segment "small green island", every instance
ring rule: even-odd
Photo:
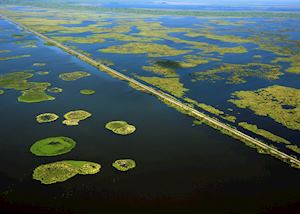
[[[59,116],[53,113],[42,113],[44,114],[40,114],[36,116],[36,119],[38,123],[47,123],[52,122],[58,119],[59,117]]]
[[[38,166],[34,171],[32,176],[34,180],[38,180],[39,181],[43,184],[52,184],[60,182],[63,182],[73,177],[78,174],[80,175],[84,175],[95,174],[99,172],[101,168],[101,165],[97,163],[85,161],[65,160],[63,161],[55,162]]]
[[[65,114],[64,116],[65,120],[64,119],[63,124],[67,125],[68,126],[74,126],[79,125],[79,122],[88,118],[92,115],[92,114],[86,111],[82,110],[74,110],[76,111],[71,111]]]
[[[40,140],[36,142],[31,146],[30,150],[34,155],[39,156],[55,156],[64,154],[69,152],[76,146],[76,142],[72,139],[68,137],[64,137],[60,136],[61,137],[51,137]]]
[[[114,168],[120,171],[127,171],[132,169],[136,167],[136,164],[134,160],[130,159],[119,159],[121,160],[116,160],[112,165]]]
[[[59,75],[59,79],[60,78],[65,81],[74,81],[80,79],[84,77],[87,77],[91,75],[87,72],[79,71],[75,71],[73,72],[63,73]]]
[[[80,93],[84,95],[91,95],[96,93],[96,91],[91,89],[84,89],[80,90]]]
[[[116,134],[123,135],[127,135],[132,134],[136,130],[135,126],[129,124],[125,121],[110,121],[112,122],[108,122],[105,126],[106,129],[110,130]]]

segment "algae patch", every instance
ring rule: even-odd
[[[44,164],[39,166],[34,170],[33,175],[33,179],[38,180],[43,184],[51,184],[65,181],[73,177],[78,174],[82,175],[95,174],[99,172],[101,168],[101,165],[97,163],[85,161],[65,160],[66,161],[52,162],[54,163]]]
[[[86,72],[80,71],[77,71],[73,72],[63,73],[59,75],[60,78],[65,81],[72,81],[77,80],[84,77],[90,76],[90,74]]]
[[[131,134],[136,130],[135,126],[129,124],[125,121],[112,121],[108,123],[105,126],[106,129],[110,130],[115,133],[121,135],[126,135]]]
[[[36,118],[37,122],[40,123],[45,123],[52,122],[58,119],[59,117],[59,116],[53,113],[42,113],[44,114],[37,115]]]
[[[34,154],[38,156],[55,156],[67,153],[71,151],[76,145],[76,143],[73,139],[66,137],[50,137],[38,141],[33,144],[30,149],[30,151]]]
[[[121,160],[117,160],[111,165],[115,168],[120,171],[127,171],[136,167],[136,164],[134,160],[128,159],[119,159]]]

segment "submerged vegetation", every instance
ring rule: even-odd
[[[76,143],[73,139],[66,137],[49,137],[51,138],[46,138],[38,141],[33,144],[30,149],[30,151],[34,154],[38,156],[55,156],[67,153],[71,151],[76,145]]]
[[[136,164],[134,160],[128,159],[119,159],[121,160],[117,160],[111,165],[115,168],[120,171],[127,171],[136,167]]]
[[[45,123],[52,122],[58,119],[59,117],[59,116],[53,113],[42,113],[44,114],[40,114],[36,116],[36,119],[38,123]]]
[[[74,71],[76,72],[63,73],[59,75],[60,78],[65,81],[72,81],[80,79],[84,77],[90,76],[90,74],[86,72],[80,71]]]
[[[123,135],[127,135],[132,134],[136,130],[135,126],[129,124],[125,121],[110,121],[112,122],[108,122],[105,126],[106,129],[110,130],[116,134]]]
[[[83,110],[74,110],[76,111],[71,111],[65,114],[64,116],[65,120],[64,119],[63,124],[67,125],[68,126],[72,126],[79,125],[79,122],[88,118],[91,116],[91,113],[88,112]]]
[[[86,161],[64,160],[66,161],[52,162],[54,163],[44,164],[39,166],[34,170],[33,175],[33,179],[38,180],[43,184],[51,184],[65,181],[73,177],[78,174],[82,175],[95,174],[99,172],[101,168],[101,164]]]
[[[266,88],[260,89],[256,91],[240,91],[233,94],[237,99],[228,100],[233,103],[240,108],[248,108],[258,115],[263,116],[267,116],[290,129],[296,130],[300,130],[300,89],[292,88],[278,85],[274,85]]]

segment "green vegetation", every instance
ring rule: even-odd
[[[137,78],[142,80],[163,90],[177,97],[183,97],[186,91],[187,93],[188,89],[184,88],[184,86],[180,81],[180,79],[176,77],[174,78],[168,78],[154,77],[136,76]]]
[[[29,82],[26,80],[34,76],[33,75],[33,74],[29,72],[17,72],[0,75],[0,88],[19,90],[20,90],[22,94],[18,99],[21,102],[33,103],[38,102],[46,101],[50,100],[54,100],[55,98],[46,94],[45,91],[51,84],[46,82]]]
[[[47,71],[39,71],[37,72],[36,73],[36,74],[43,75],[48,75],[50,73]]]
[[[294,130],[300,130],[300,89],[297,89],[278,85],[274,85],[266,88],[260,89],[256,91],[240,91],[233,94],[237,99],[228,100],[233,103],[240,108],[248,108],[258,115],[263,116],[267,116],[287,127]]]
[[[67,153],[71,151],[76,145],[76,143],[73,139],[66,137],[49,137],[51,138],[46,138],[38,141],[33,144],[30,149],[30,151],[34,154],[38,156],[55,156]]]
[[[21,91],[22,95],[18,97],[18,101],[21,102],[30,103],[34,103],[46,101],[50,101],[55,99],[55,97],[50,96],[45,93],[46,88],[52,85],[50,83],[46,83],[40,82],[42,83],[34,83],[29,89]]]
[[[168,76],[175,76],[177,75],[175,71],[171,68],[164,67],[156,64],[148,66],[143,66],[142,69],[148,71],[150,71],[154,73],[163,75]]]
[[[84,161],[66,160],[64,161],[54,162],[52,163],[41,165],[36,168],[33,173],[33,179],[41,181],[42,184],[51,184],[65,181],[73,177],[78,174],[85,175],[91,174],[95,174],[99,172],[101,168],[101,165],[96,163]]]
[[[239,122],[241,123],[237,124],[245,129],[250,131],[258,135],[265,137],[265,138],[270,140],[274,142],[288,144],[290,144],[291,143],[287,140],[268,131],[261,129],[259,129],[256,125],[250,124],[249,124],[246,122]]]
[[[126,135],[131,134],[136,130],[135,126],[129,124],[125,121],[110,121],[112,122],[108,122],[105,126],[106,129],[110,130],[116,134],[122,135]]]
[[[299,154],[300,154],[300,148],[298,146],[294,145],[287,145],[286,147],[291,150]]]
[[[52,88],[47,89],[48,92],[55,93],[60,93],[64,90],[62,88],[54,87]]]
[[[67,125],[68,126],[80,125],[79,124],[79,122],[88,118],[91,116],[91,113],[88,112],[83,110],[74,110],[76,111],[71,111],[65,114],[64,116],[65,120],[64,119],[63,124]]]
[[[120,171],[127,171],[136,167],[136,164],[134,160],[128,159],[119,159],[121,160],[117,160],[111,165],[115,168]]]
[[[11,52],[11,50],[0,50],[0,53],[7,53]]]
[[[199,66],[197,65],[205,64],[209,62],[210,62],[210,60],[203,58],[205,57],[194,55],[185,55],[184,57],[185,61],[179,63],[180,65],[180,67],[185,68],[191,68]]]
[[[0,95],[2,95],[6,92],[4,90],[0,90]]]
[[[84,89],[80,90],[80,93],[84,95],[91,95],[95,93],[97,91],[90,89]]]
[[[101,49],[100,51],[105,53],[109,53],[130,54],[148,54],[149,57],[156,57],[171,56],[175,56],[184,54],[190,52],[189,50],[177,50],[166,45],[151,43],[130,43],[126,44],[117,46],[112,46],[105,49]]]
[[[77,80],[84,77],[90,76],[90,74],[86,72],[80,71],[74,71],[76,72],[63,73],[59,75],[60,78],[65,81],[72,81]]]
[[[36,119],[38,123],[45,123],[52,122],[58,119],[59,117],[59,116],[53,113],[42,113],[44,114],[40,114],[36,116]]]
[[[34,63],[33,66],[40,67],[42,67],[46,65],[46,63]]]
[[[194,74],[197,80],[209,80],[213,81],[220,80],[224,79],[223,75],[224,73],[228,75],[227,78],[228,79],[227,83],[234,84],[238,84],[245,83],[246,81],[245,77],[257,77],[269,80],[275,80],[279,78],[279,76],[283,75],[283,73],[279,71],[281,67],[277,65],[264,64],[260,63],[249,63],[247,64],[225,64],[221,67],[205,71],[199,72],[195,72]]]
[[[23,54],[25,55],[12,56],[4,57],[0,58],[0,61],[10,60],[24,58],[32,56],[28,54]]]
[[[294,73],[296,74],[300,74],[300,54],[297,54],[292,56],[286,57],[281,57],[277,58],[271,62],[276,63],[280,61],[284,62],[288,62],[292,64],[291,65],[287,70],[286,68],[286,72]]]

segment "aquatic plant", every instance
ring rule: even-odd
[[[33,66],[41,67],[46,65],[46,63],[34,63]]]
[[[174,78],[153,77],[137,76],[136,76],[137,78],[142,80],[163,90],[177,97],[181,97],[184,96],[185,92],[189,91],[187,90],[189,89],[184,88],[184,86],[180,81],[180,79],[176,77]]]
[[[58,87],[55,87],[47,89],[48,92],[55,93],[60,93],[64,90],[63,89]]]
[[[105,53],[109,53],[130,54],[148,54],[149,57],[154,57],[171,56],[175,56],[184,54],[190,52],[189,50],[178,50],[170,47],[166,45],[151,43],[130,43],[126,44],[117,46],[111,46],[107,48],[98,50]]]
[[[4,90],[0,90],[0,95],[2,95],[6,92]]]
[[[105,126],[106,129],[110,130],[115,133],[121,135],[126,135],[131,134],[136,130],[135,126],[129,124],[125,121],[110,121],[112,122],[108,122]]]
[[[4,57],[0,58],[0,61],[3,61],[10,60],[24,58],[32,56],[28,54],[23,54],[25,55],[12,56]]]
[[[136,167],[136,164],[134,160],[128,159],[119,159],[121,160],[117,160],[111,165],[115,168],[120,171],[127,171]]]
[[[47,71],[39,71],[37,72],[36,73],[36,74],[43,75],[48,75],[50,73]]]
[[[228,79],[227,83],[234,84],[238,84],[245,83],[246,81],[245,77],[257,77],[269,80],[275,80],[279,78],[279,76],[283,75],[283,73],[279,71],[281,67],[277,65],[264,64],[260,63],[250,63],[246,64],[225,64],[221,67],[205,71],[197,72],[193,73],[197,80],[208,80],[212,81],[221,80],[225,77],[221,74],[228,74],[227,79]]]
[[[42,83],[34,82],[36,83],[32,83],[31,87],[29,89],[21,91],[22,95],[18,97],[18,101],[21,102],[30,103],[34,103],[46,101],[50,101],[55,99],[56,98],[49,95],[44,91],[52,84],[48,83]]]
[[[291,150],[299,154],[300,154],[300,148],[296,145],[287,145],[286,147]]]
[[[265,137],[265,138],[270,140],[274,142],[288,144],[290,144],[291,143],[287,140],[270,132],[263,129],[258,128],[256,125],[250,124],[246,122],[239,122],[241,123],[237,124],[245,129],[250,131],[258,135]]]
[[[91,116],[91,113],[88,112],[83,110],[74,110],[76,111],[71,111],[65,114],[64,116],[65,120],[64,119],[63,124],[70,126],[79,125],[79,122],[88,118]]]
[[[72,81],[77,80],[84,77],[90,76],[90,74],[86,72],[80,71],[77,71],[73,72],[63,73],[59,75],[60,78],[65,81]]]
[[[235,98],[228,101],[233,103],[240,108],[248,108],[258,115],[263,116],[267,116],[290,129],[296,130],[300,130],[300,89],[292,88],[278,85],[274,85],[269,87],[260,89],[256,91],[239,91],[232,94]]]
[[[101,168],[101,165],[97,163],[85,161],[65,160],[66,161],[52,162],[54,163],[44,164],[39,166],[34,170],[33,175],[33,179],[38,180],[43,184],[51,184],[65,181],[73,177],[78,174],[82,175],[95,174],[99,172]]]
[[[80,93],[84,95],[91,95],[95,93],[97,91],[90,89],[84,89],[80,90]]]
[[[161,65],[154,64],[154,65],[147,66],[143,66],[142,69],[147,71],[151,71],[151,72],[167,76],[177,76],[176,71],[175,73],[174,69],[161,66]]]
[[[67,153],[71,151],[76,145],[76,143],[73,139],[66,137],[50,137],[38,141],[33,144],[30,149],[30,151],[34,154],[38,156],[55,156]]]
[[[52,122],[58,119],[59,117],[59,116],[53,113],[42,113],[44,114],[40,114],[36,116],[36,119],[38,123]]]

